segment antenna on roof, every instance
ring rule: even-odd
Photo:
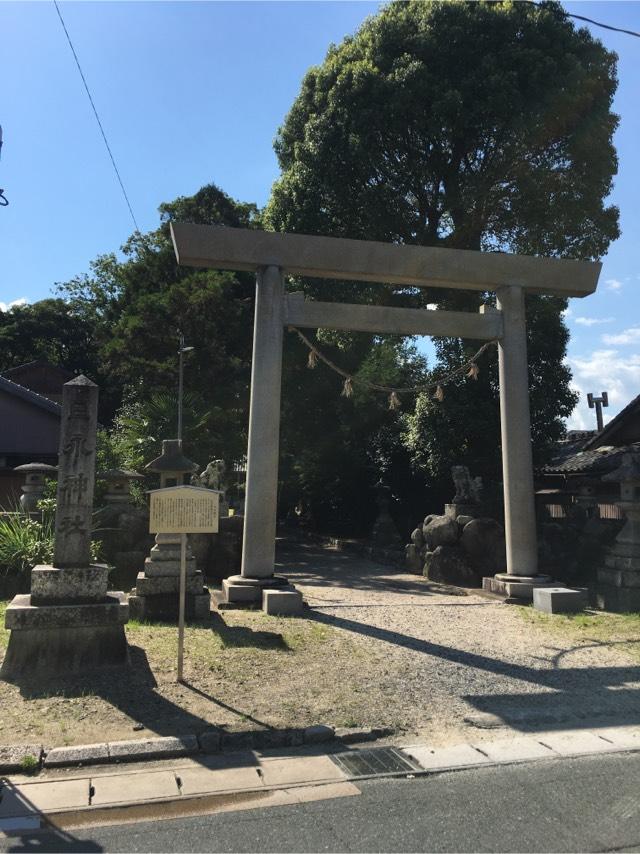
[[[597,428],[598,432],[602,431],[604,426],[603,422],[602,407],[608,407],[608,395],[606,391],[603,391],[600,397],[594,397],[593,393],[588,393],[587,398],[589,408],[596,408]]]

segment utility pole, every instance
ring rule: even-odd
[[[596,408],[597,427],[597,431],[601,432],[604,426],[603,422],[602,407],[608,407],[608,395],[606,391],[603,391],[600,397],[594,397],[593,393],[588,393],[587,397],[589,409]]]
[[[194,346],[185,346],[183,333],[179,332],[179,371],[178,394],[178,416],[177,437],[180,442],[182,441],[183,423],[183,384],[184,362],[184,353],[190,351],[194,350]]]

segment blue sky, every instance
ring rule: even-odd
[[[157,227],[157,206],[213,181],[235,198],[265,204],[278,169],[271,142],[295,96],[307,67],[323,60],[328,45],[355,31],[366,16],[376,12],[378,3],[356,2],[182,2],[60,2],[60,6],[90,86],[141,230]],[[0,2],[4,66],[0,119],[4,134],[0,181],[11,206],[0,209],[0,310],[17,300],[35,301],[50,294],[55,284],[88,270],[90,259],[119,247],[132,232],[132,224],[54,7],[50,2]],[[640,237],[638,140],[640,136],[640,39],[591,27],[607,47],[618,52],[620,84],[614,109],[622,117],[616,140],[621,165],[612,198],[621,210],[622,237],[609,249],[596,295],[571,302],[567,318],[572,333],[569,360],[582,399],[568,426],[592,427],[596,418],[586,405],[586,391],[609,391],[608,419],[640,391]],[[566,9],[618,26],[640,31],[640,2],[571,2]]]

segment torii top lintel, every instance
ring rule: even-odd
[[[273,265],[283,268],[289,274],[320,278],[356,280],[422,287],[438,287],[465,290],[495,291],[506,286],[520,286],[528,291],[568,297],[583,297],[595,292],[601,267],[600,262],[594,262],[410,245],[399,245],[379,242],[180,223],[171,223],[171,232],[178,263],[185,266],[240,270],[254,270]]]

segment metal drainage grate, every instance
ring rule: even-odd
[[[422,770],[419,766],[403,755],[396,748],[390,747],[361,750],[334,754],[330,757],[338,767],[351,777],[362,777],[376,775],[400,773],[410,773]]]

